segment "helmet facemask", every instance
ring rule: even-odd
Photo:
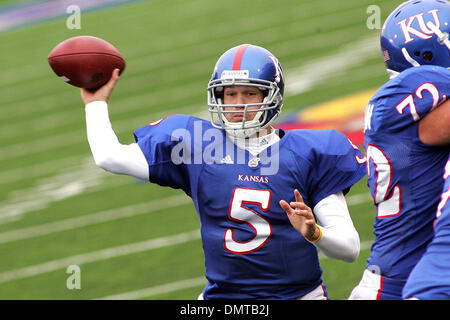
[[[280,92],[280,88],[274,83],[269,81],[258,79],[224,79],[211,80],[208,86],[208,102],[212,125],[217,128],[222,128],[231,136],[235,137],[246,138],[253,136],[260,130],[268,127],[280,113],[282,104],[282,96]],[[262,102],[258,103],[244,104],[223,104],[223,94],[226,86],[251,86],[256,87],[263,92],[265,96]],[[231,122],[224,116],[231,113],[243,113],[243,117],[242,121],[236,122]],[[255,113],[254,119],[246,121],[248,112]],[[249,109],[255,106],[259,106],[259,109]]]
[[[226,51],[219,59],[216,64],[207,88],[207,97],[211,118],[211,122],[214,127],[224,129],[229,136],[247,138],[254,136],[260,131],[268,127],[280,113],[284,89],[284,80],[282,68],[276,57],[269,51],[261,47],[249,44],[242,44]],[[263,99],[249,100],[247,104],[224,104],[224,94],[226,88],[233,86],[244,86],[257,88],[265,94]],[[232,121],[228,120],[233,113],[243,115],[242,120],[237,117],[233,117]],[[225,98],[226,102],[247,102],[247,101],[229,101]],[[250,111],[254,117],[248,117]],[[252,118],[246,122],[246,118]]]

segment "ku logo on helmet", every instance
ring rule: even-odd
[[[401,28],[403,35],[405,39],[405,44],[414,41],[414,38],[410,35],[413,35],[425,40],[427,40],[433,37],[434,32],[427,27],[424,17],[425,13],[419,13],[421,14],[414,15],[406,19],[399,21],[398,24]],[[439,29],[441,25],[438,14],[438,9],[434,9],[427,12],[427,14],[431,14],[434,20],[434,25]],[[412,26],[412,25],[416,20],[420,31]]]
[[[450,42],[449,38],[450,30],[450,2],[443,0],[411,0],[403,3],[392,12],[384,23],[380,36],[380,43],[383,56],[390,77],[393,78],[406,69],[423,65],[430,65],[441,66],[446,68],[450,68]]]

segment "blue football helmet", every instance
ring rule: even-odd
[[[265,128],[274,121],[281,111],[284,88],[284,78],[282,68],[276,57],[269,51],[261,47],[248,44],[244,44],[232,48],[225,52],[218,60],[216,64],[210,81],[207,88],[208,94],[208,104],[211,117],[211,122],[214,127],[224,129],[231,135],[238,137],[249,137],[253,135],[261,129]],[[232,85],[247,86],[254,86],[263,91],[265,97],[262,103],[258,103],[238,105],[224,104],[222,99],[225,86],[234,86]],[[242,121],[238,122],[231,122],[226,119],[224,113],[244,113],[244,117]],[[248,108],[252,106],[261,106],[252,121],[245,121]],[[223,108],[239,107],[239,110],[230,111]]]
[[[448,68],[450,67],[450,43],[449,39],[450,27],[450,3],[445,0],[411,0],[403,3],[394,10],[386,20],[382,28],[380,40],[383,58],[385,62],[388,72],[392,77],[408,68],[423,65],[436,65]]]

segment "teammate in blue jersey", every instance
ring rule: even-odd
[[[446,300],[450,300],[450,200],[450,157],[448,158],[443,177],[445,181],[434,224],[435,235],[426,252],[411,273],[403,290],[403,298],[407,299]]]
[[[449,120],[450,108],[448,98],[450,94],[450,43],[447,36],[450,31],[450,2],[437,0],[405,2],[392,12],[386,21],[381,32],[381,45],[384,59],[391,79],[375,93],[367,106],[365,116],[365,143],[368,173],[368,185],[376,207],[376,216],[374,224],[375,239],[372,245],[369,259],[361,281],[351,294],[349,299],[402,299],[402,290],[411,271],[424,253],[433,236],[433,221],[443,184],[440,178],[449,154],[450,132]]]
[[[181,189],[192,199],[201,223],[201,234],[205,258],[207,284],[199,299],[327,299],[318,257],[318,248],[331,257],[351,262],[359,255],[359,236],[353,225],[344,196],[351,186],[365,175],[365,157],[343,134],[333,130],[276,130],[270,125],[281,111],[284,87],[284,80],[281,66],[273,54],[261,47],[245,44],[230,49],[219,58],[208,86],[208,100],[211,121],[185,115],[172,115],[134,131],[136,143],[129,145],[120,145],[109,121],[107,102],[118,79],[118,70],[114,71],[112,78],[106,85],[94,93],[82,89],[82,98],[86,106],[87,133],[90,146],[97,165],[111,172],[131,175],[164,186]]]

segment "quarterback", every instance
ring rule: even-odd
[[[407,1],[395,9],[386,20],[381,31],[381,47],[384,60],[391,78],[387,83],[378,90],[369,102],[365,115],[365,143],[368,173],[368,185],[377,210],[374,225],[375,236],[367,266],[360,283],[351,293],[350,299],[402,299],[402,290],[411,271],[421,258],[433,236],[433,222],[443,186],[442,173],[449,154],[450,132],[449,120],[450,112],[450,102],[448,98],[450,94],[450,43],[448,38],[450,30],[450,3],[440,0]]]
[[[96,164],[107,171],[134,176],[157,184],[183,190],[192,199],[201,223],[201,234],[205,260],[207,283],[199,299],[327,299],[326,287],[322,282],[322,271],[319,264],[318,248],[330,257],[350,262],[357,258],[360,246],[359,237],[353,225],[344,197],[349,188],[365,175],[365,158],[342,133],[332,130],[275,130],[271,125],[281,111],[284,88],[284,80],[282,68],[276,57],[266,49],[254,45],[244,44],[227,50],[216,63],[207,91],[211,121],[180,114],[172,115],[138,129],[134,133],[136,143],[122,146],[112,128],[108,113],[108,99],[118,80],[118,69],[114,73],[109,82],[94,93],[83,89],[81,93],[85,107],[88,139]]]

